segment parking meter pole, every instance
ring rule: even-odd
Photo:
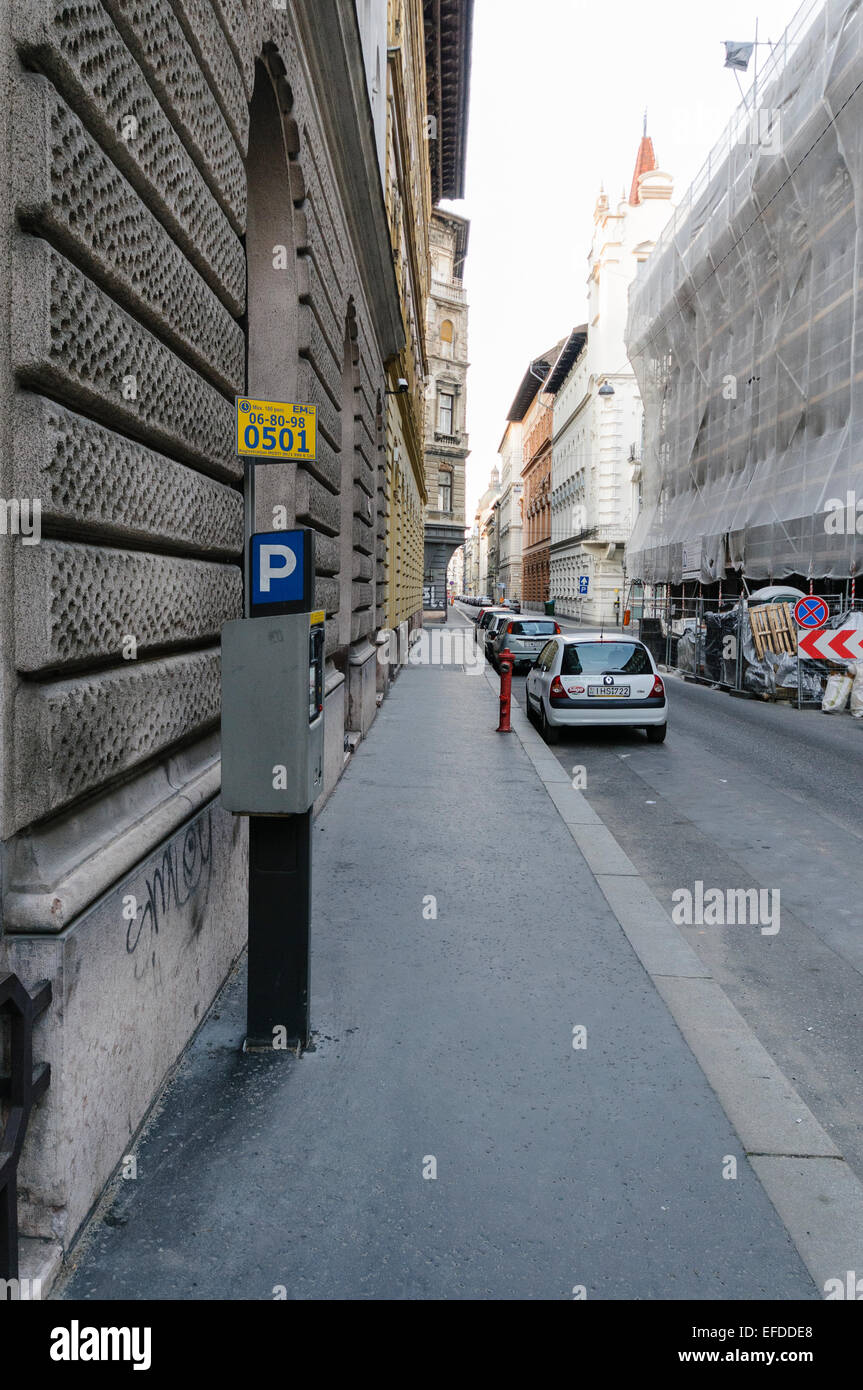
[[[497,732],[511,732],[510,720],[511,708],[511,689],[513,662],[513,654],[506,648],[500,653],[499,664],[501,676],[500,693],[500,716]]]
[[[282,1045],[305,1046],[309,1037],[309,981],[311,901],[311,810],[304,813],[281,817],[255,816],[249,817],[249,914],[246,1048],[271,1048]]]

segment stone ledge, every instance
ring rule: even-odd
[[[2,905],[6,932],[44,933],[61,931],[105,890],[174,831],[183,820],[218,793],[220,782],[219,736],[214,733],[190,749],[104,795],[98,801],[17,836],[7,845],[7,891]]]

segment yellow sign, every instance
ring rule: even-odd
[[[300,460],[314,461],[316,453],[316,406],[267,401],[243,397],[236,397],[237,436],[236,445],[238,455],[267,460]]]

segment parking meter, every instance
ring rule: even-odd
[[[324,611],[315,611],[242,619],[227,623],[222,631],[222,805],[234,814],[276,816],[307,812],[323,789],[324,725]]]

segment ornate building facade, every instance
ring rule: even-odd
[[[522,603],[527,608],[540,608],[549,597],[549,547],[551,531],[551,507],[550,503],[553,405],[548,392],[550,368],[545,374],[525,415],[523,425],[523,455],[522,478],[524,489],[524,524],[522,536]],[[542,362],[555,361],[563,344],[544,355]],[[534,371],[542,373],[544,369],[532,363]]]
[[[468,309],[463,281],[463,269],[468,246],[469,223],[457,215],[437,209],[432,216],[430,235],[431,263],[431,286],[427,316],[427,340],[429,367],[426,396],[426,487],[428,499],[425,511],[424,586],[423,608],[427,611],[444,611],[446,606],[447,567],[454,550],[463,544],[465,527],[465,465],[469,453],[466,414],[466,383],[468,367]]]
[[[628,362],[624,337],[629,287],[653,247],[671,212],[672,178],[658,168],[652,142],[644,128],[629,192],[613,207],[602,191],[595,206],[593,235],[588,260],[588,323],[574,330],[564,342],[548,382],[554,393],[551,494],[550,591],[559,612],[592,623],[618,623],[623,616],[624,550],[638,511],[643,408],[636,378]]]

